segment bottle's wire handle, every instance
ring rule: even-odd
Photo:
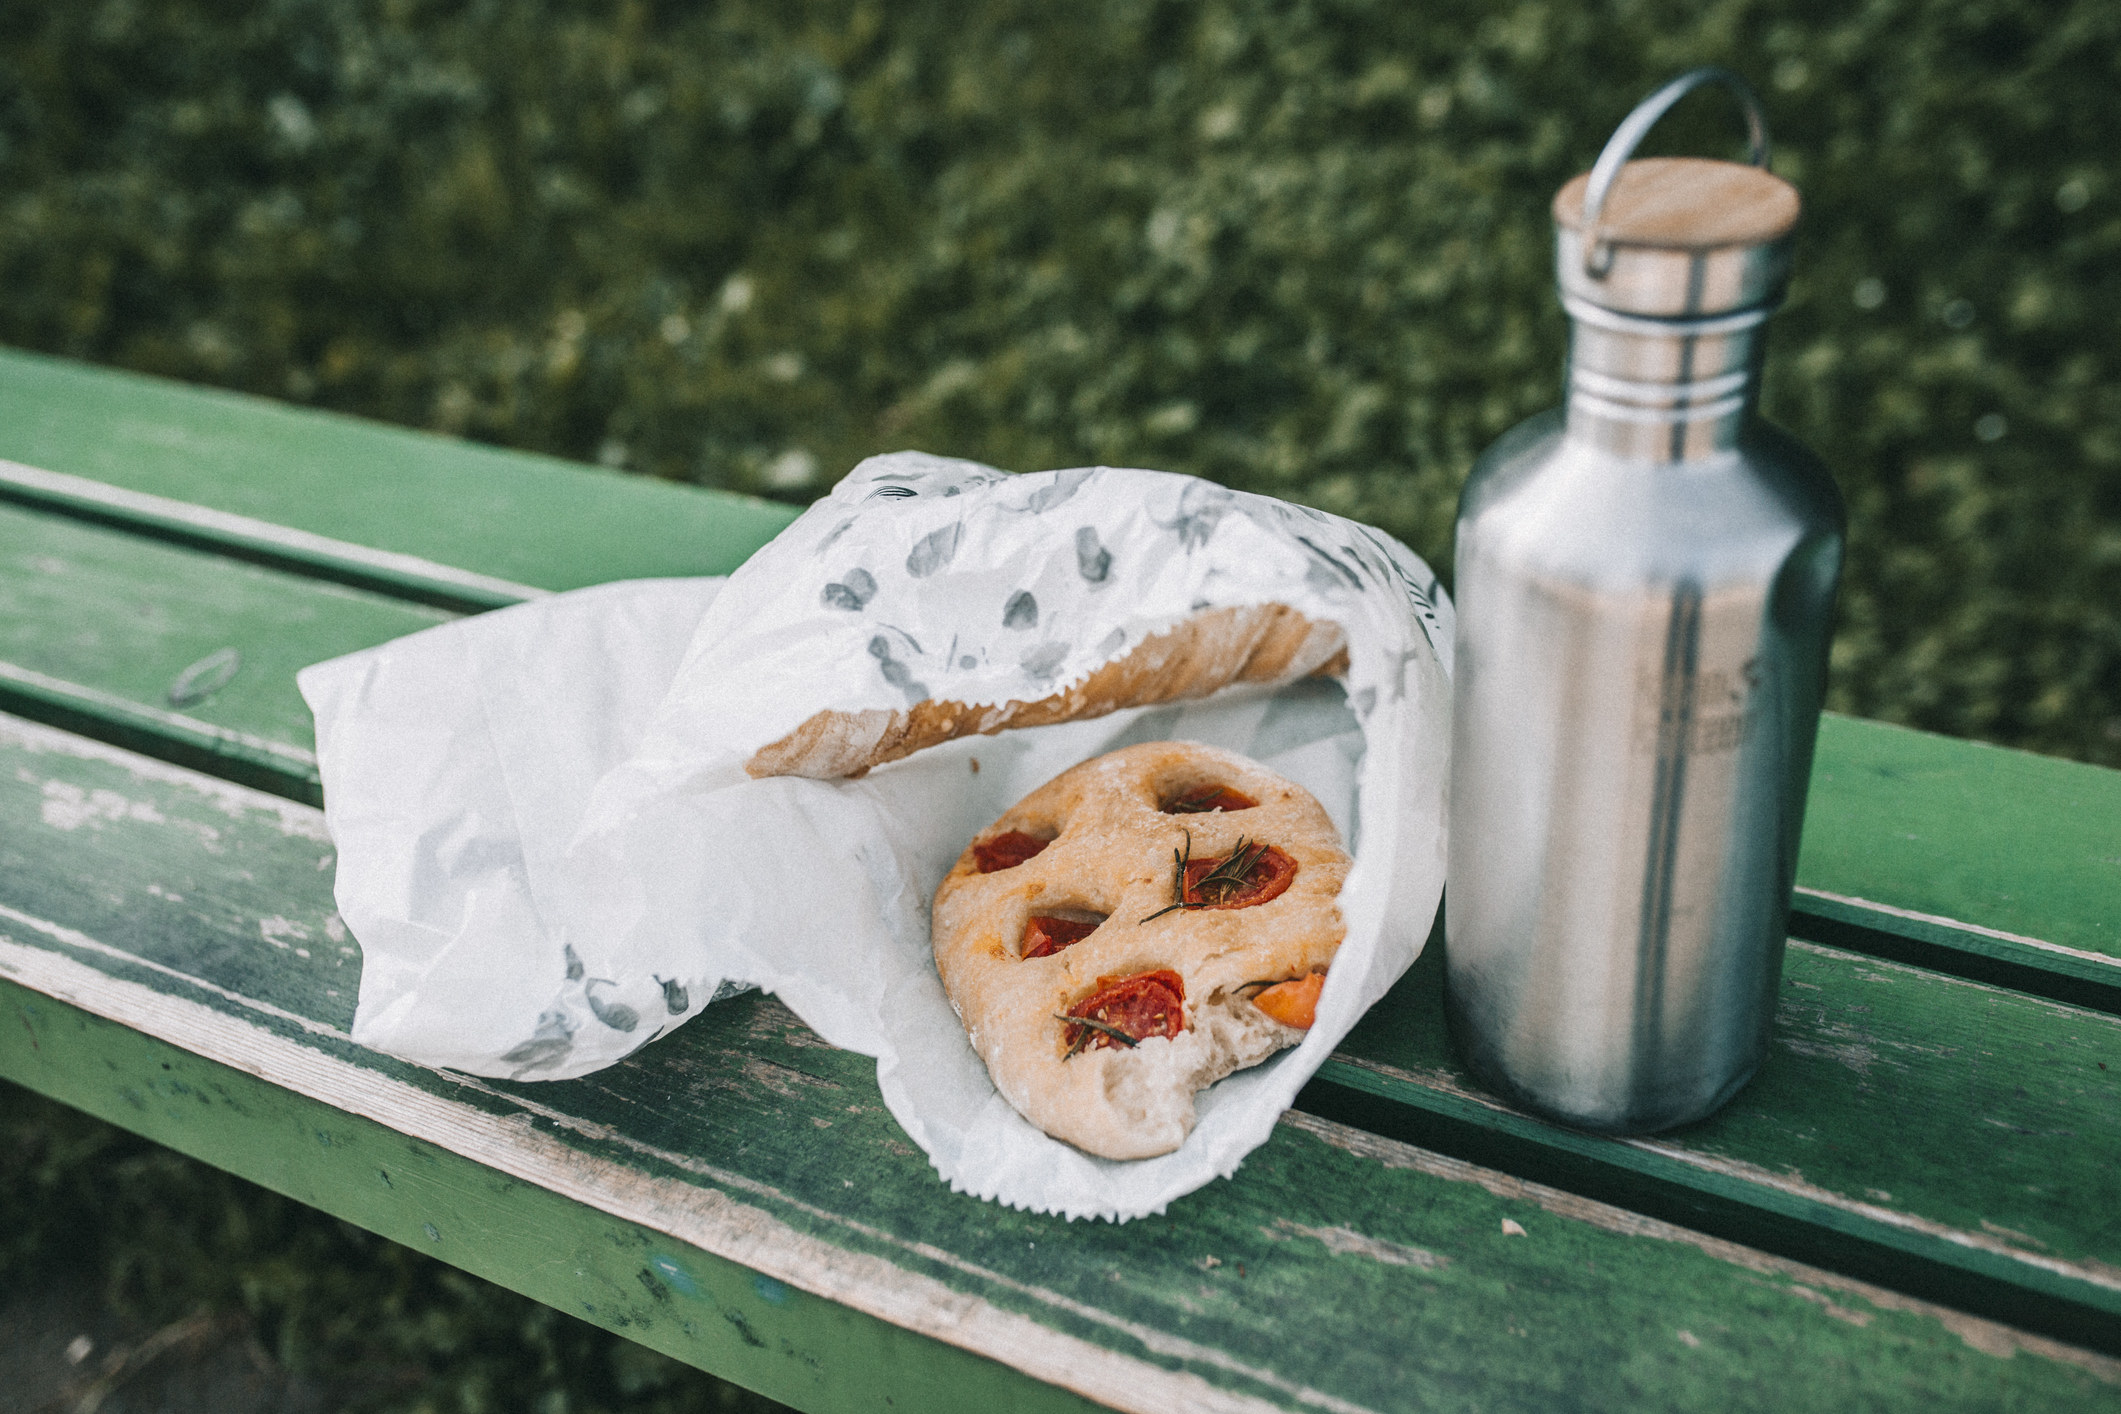
[[[1650,130],[1679,100],[1697,88],[1716,83],[1731,91],[1742,107],[1747,126],[1749,164],[1765,168],[1769,160],[1770,140],[1761,104],[1749,86],[1735,73],[1717,66],[1703,66],[1675,78],[1643,100],[1613,132],[1591,171],[1583,205],[1583,244],[1585,273],[1594,279],[1603,279],[1612,266],[1613,247],[1598,230],[1603,208],[1624,165]]]

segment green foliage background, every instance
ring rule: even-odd
[[[1853,515],[1830,698],[1838,709],[2121,766],[2121,178],[2121,8],[2098,0],[1498,0],[1203,0],[592,3],[588,0],[23,0],[0,8],[0,341],[790,500],[812,496],[864,454],[912,445],[1025,469],[1099,461],[1186,470],[1380,523],[1448,572],[1455,491],[1480,447],[1557,396],[1566,329],[1551,294],[1549,200],[1639,96],[1685,66],[1716,61],[1750,76],[1767,101],[1781,170],[1809,202],[1795,285],[1775,328],[1766,406],[1835,467]],[[539,1368],[579,1402],[625,1401],[591,1332],[552,1335],[502,1295],[450,1296],[446,1279],[290,1211],[282,1237],[201,1259],[207,1286],[272,1251],[307,1251],[395,1313],[387,1339],[510,1351],[435,1384],[437,1407],[509,1407]],[[1736,124],[1711,95],[1684,104],[1648,150],[1729,153]],[[147,1169],[53,1159],[49,1191],[110,1171],[107,1218],[149,1190]],[[195,1174],[198,1222],[259,1202]],[[262,1278],[245,1300],[293,1311]]]
[[[0,8],[0,340],[704,483],[801,499],[869,452],[913,445],[1025,469],[1097,461],[1187,470],[1376,521],[1448,571],[1455,491],[1476,452],[1513,421],[1556,400],[1565,329],[1551,292],[1549,200],[1640,95],[1684,66],[1721,61],[1750,76],[1766,97],[1783,171],[1810,202],[1796,285],[1776,327],[1767,408],[1827,456],[1852,503],[1852,541],[1831,692],[1839,709],[2121,765],[2120,198],[2111,154],[2121,149],[2121,9],[2100,0],[1205,1],[592,3],[588,0],[106,0]],[[1736,122],[1703,94],[1658,134],[1664,149],[1730,152]]]

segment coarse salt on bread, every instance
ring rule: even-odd
[[[933,949],[945,988],[1000,1093],[1037,1127],[1092,1154],[1115,1159],[1146,1158],[1176,1149],[1191,1131],[1197,1091],[1300,1040],[1303,1033],[1252,1002],[1263,984],[1301,981],[1327,968],[1346,931],[1336,899],[1351,863],[1326,812],[1304,789],[1237,754],[1191,743],[1157,742],[1126,748],[1074,767],[1024,798],[969,845],[936,893],[933,915]],[[1114,980],[1176,973],[1183,986],[1183,1030],[1126,1045],[1067,1017]],[[1180,860],[1229,860],[1241,847],[1277,851],[1294,869],[1280,893],[1248,906],[1173,907]],[[1021,955],[1035,916],[1096,924],[1093,931],[1042,958]],[[1172,807],[1213,801],[1217,786],[1257,802],[1247,807],[1174,814]],[[1030,846],[1020,835],[1047,842],[1028,859],[1012,863]]]

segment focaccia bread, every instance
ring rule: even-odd
[[[1023,799],[970,844],[937,891],[932,942],[945,989],[1002,1096],[1041,1130],[1102,1158],[1143,1158],[1176,1150],[1193,1126],[1195,1092],[1302,1039],[1345,926],[1336,900],[1351,863],[1325,810],[1304,789],[1237,754],[1191,743],[1159,741],[1123,749],[1074,767]]]
[[[1346,636],[1339,624],[1315,621],[1282,604],[1200,609],[1167,632],[1147,637],[1130,652],[1102,666],[1073,687],[1041,699],[981,707],[930,699],[900,710],[818,711],[785,736],[758,750],[745,765],[753,778],[792,775],[821,779],[858,777],[873,767],[962,736],[1102,716],[1119,708],[1201,698],[1234,683],[1283,684],[1308,675],[1344,673],[1347,667]]]

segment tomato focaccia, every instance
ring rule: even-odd
[[[1195,1124],[1195,1092],[1300,1040],[1310,1024],[1327,967],[1346,932],[1336,899],[1351,863],[1327,814],[1306,790],[1235,753],[1181,741],[1128,747],[1072,768],[1023,799],[970,844],[937,891],[933,914],[933,944],[944,987],[1002,1096],[1044,1132],[1103,1158],[1138,1159],[1174,1151]]]

